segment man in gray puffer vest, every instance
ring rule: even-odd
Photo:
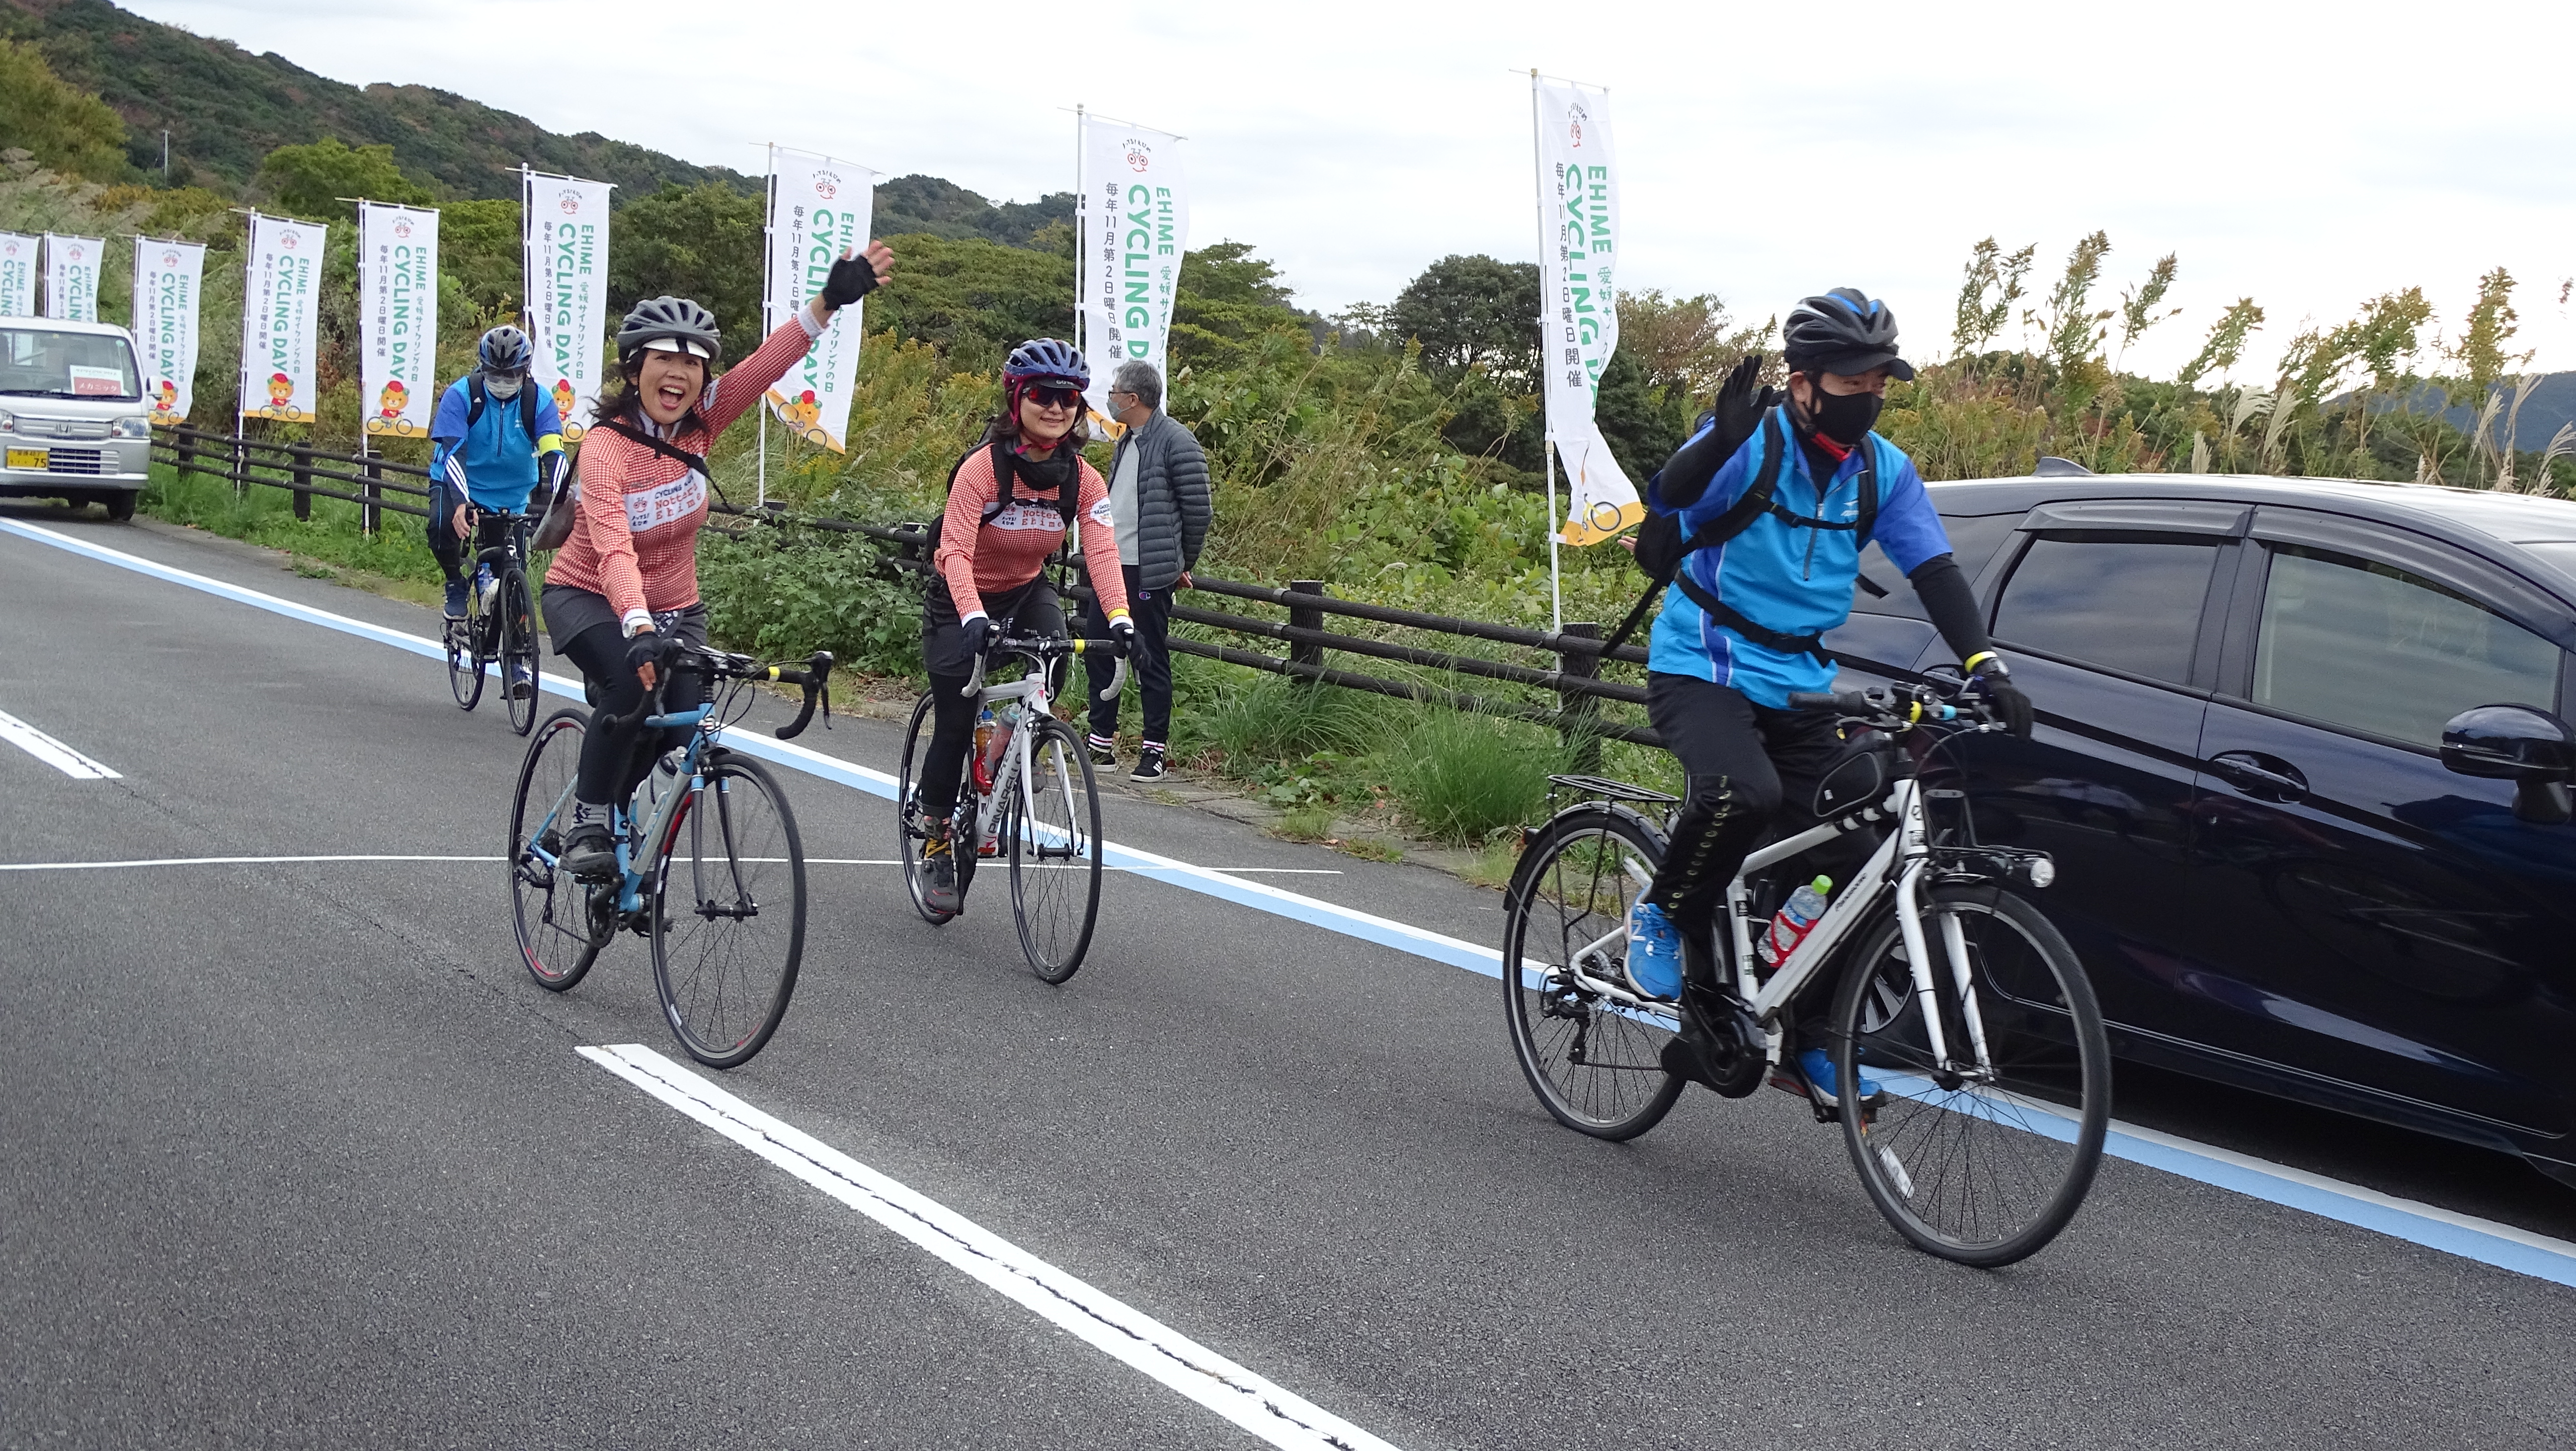
[[[1163,382],[1151,364],[1129,360],[1115,372],[1105,399],[1124,428],[1109,471],[1109,494],[1130,610],[1136,629],[1130,665],[1143,697],[1142,744],[1133,781],[1155,781],[1164,776],[1172,697],[1172,676],[1168,646],[1171,591],[1187,587],[1212,519],[1209,478],[1203,450],[1189,430],[1162,412]],[[1087,662],[1092,694],[1090,748],[1095,765],[1113,765],[1120,702],[1099,700],[1115,669],[1108,660],[1092,657]],[[1096,602],[1086,608],[1084,634],[1097,637],[1108,632]],[[1097,570],[1106,562],[1086,560],[1086,570]]]

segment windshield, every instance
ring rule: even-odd
[[[124,338],[110,334],[79,333],[35,327],[0,327],[0,395],[69,397],[132,401],[142,397],[133,350]]]

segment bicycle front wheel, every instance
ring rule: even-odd
[[[453,696],[460,708],[470,712],[478,705],[484,682],[484,664],[475,652],[474,639],[479,627],[476,619],[470,614],[463,620],[449,619],[444,621],[445,657]]]
[[[540,656],[527,579],[524,573],[514,567],[504,573],[498,597],[501,670],[510,723],[514,733],[526,736],[536,722],[541,693],[537,686]]]
[[[560,993],[580,981],[614,931],[614,888],[582,883],[556,866],[573,795],[586,724],[584,712],[566,708],[548,719],[534,733],[521,769],[514,799],[507,860],[513,894],[514,926],[525,965],[540,986]]]
[[[787,1010],[800,967],[806,915],[805,861],[794,817],[773,778],[755,761],[718,751],[700,773],[703,788],[687,791],[671,819],[648,888],[655,983],[667,1020],[683,1048],[701,1064],[724,1070],[745,1063],[765,1047]]]
[[[1929,1003],[1918,989],[1900,926],[1891,913],[1863,934],[1833,1003],[1831,1047],[1846,1145],[1874,1204],[1907,1239],[1925,1251],[1966,1265],[1992,1267],[2019,1261],[2053,1240],[2081,1205],[2098,1167],[2110,1110],[2112,1064],[2097,1001],[2079,960],[2052,923],[2026,901],[1995,888],[1937,887],[1925,894],[1921,928],[1932,984]],[[1926,1024],[1939,1023],[1944,1051],[1935,1054]]]
[[[1563,812],[1539,830],[1525,849],[1507,893],[1503,961],[1512,1043],[1526,1078],[1541,1103],[1562,1124],[1593,1137],[1622,1141],[1648,1131],[1669,1111],[1686,1084],[1661,1066],[1662,1049],[1679,1032],[1679,1004],[1643,998],[1625,973],[1627,915],[1650,884],[1665,847],[1663,835],[1630,811],[1590,806]]]
[[[1030,729],[1026,777],[1005,783],[1004,833],[1009,843],[1012,900],[1024,954],[1039,978],[1051,984],[1063,984],[1080,968],[1094,931],[1103,873],[1100,805],[1093,769],[1082,739],[1061,720],[1041,716]]]

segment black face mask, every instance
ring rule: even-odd
[[[1043,457],[1018,456],[1013,462],[1014,471],[1033,493],[1055,492],[1060,493],[1075,479],[1079,452],[1068,439]]]
[[[1845,447],[1857,446],[1875,423],[1883,405],[1883,396],[1873,392],[1842,395],[1829,394],[1819,387],[1813,391],[1810,412],[1815,430]]]

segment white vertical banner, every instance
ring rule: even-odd
[[[437,399],[434,352],[437,327],[437,210],[361,201],[358,212],[361,382],[360,392],[364,433],[371,437],[414,438],[427,436]]]
[[[835,260],[845,251],[865,248],[870,234],[874,172],[865,166],[775,147],[771,149],[765,308],[767,329],[779,326],[821,290]],[[802,359],[766,396],[773,413],[797,436],[837,452],[846,451],[847,426],[863,338],[861,302],[839,310]]]
[[[98,296],[103,264],[104,239],[46,233],[43,237],[45,283],[44,316],[53,319],[89,323],[98,323]]]
[[[193,406],[193,379],[199,354],[199,323],[205,249],[201,244],[136,237],[133,300],[133,337],[142,357],[146,395],[151,404],[151,422],[163,425],[184,424]]]
[[[0,232],[0,316],[33,316],[36,310],[36,276],[40,241],[34,235]]]
[[[1569,499],[1561,537],[1567,544],[1594,544],[1614,537],[1645,515],[1637,490],[1621,468],[1596,426],[1594,407],[1601,377],[1616,347],[1618,327],[1614,274],[1619,235],[1618,192],[1606,92],[1534,75],[1539,206],[1542,217],[1542,275],[1541,360],[1548,433],[1567,476]]]
[[[564,425],[563,438],[577,440],[602,387],[602,361],[606,340],[606,306],[611,184],[523,170],[523,227],[527,312],[535,355],[534,379],[549,388]]]
[[[1082,117],[1082,192],[1079,213],[1080,304],[1085,322],[1084,344],[1093,375],[1087,398],[1095,415],[1109,417],[1104,395],[1119,363],[1142,360],[1164,373],[1168,398],[1168,340],[1180,271],[1186,251],[1189,211],[1178,137],[1085,113]]]
[[[309,423],[315,420],[317,384],[317,299],[328,226],[254,214],[250,217],[246,253],[239,416]]]

